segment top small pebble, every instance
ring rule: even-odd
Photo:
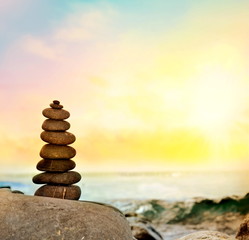
[[[54,100],[50,105],[51,108],[47,108],[42,111],[42,114],[47,118],[55,120],[62,120],[67,119],[70,115],[71,114],[67,111],[62,109],[63,107],[58,100]]]
[[[57,100],[54,100],[53,103],[50,104],[50,108],[51,107],[55,109],[62,109],[63,107],[64,106],[59,104],[61,103]]]

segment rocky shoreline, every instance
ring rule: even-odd
[[[217,231],[225,233],[234,238],[243,220],[249,212],[249,193],[243,197],[233,196],[215,200],[200,198],[195,198],[188,201],[174,202],[170,202],[162,200],[157,200],[153,199],[149,200],[130,200],[132,199],[110,201],[110,204],[123,211],[131,225],[137,225],[138,223],[142,226],[155,229],[163,239],[171,240],[176,239],[190,233],[203,230]]]

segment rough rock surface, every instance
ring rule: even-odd
[[[129,240],[133,239],[130,227],[123,214],[116,209],[112,207],[96,203],[57,199],[53,198],[33,196],[27,196],[20,194],[12,194],[9,189],[0,189],[0,223],[0,239],[7,240],[35,240],[39,239],[54,240],[70,239],[75,240]]]
[[[236,236],[236,239],[241,240],[249,240],[249,215],[247,215],[247,216],[240,226],[239,229],[239,230]]]
[[[214,231],[201,231],[193,233],[192,233],[188,235],[178,239],[176,240],[226,240],[231,239],[229,235],[220,232]]]

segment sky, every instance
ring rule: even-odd
[[[117,0],[73,0],[69,1],[63,0],[0,0],[0,162],[2,171],[34,171],[36,164],[40,159],[39,152],[44,143],[40,138],[42,123],[45,119],[40,112],[56,99],[72,114],[68,120],[71,125],[69,131],[75,135],[77,140],[73,145],[77,152],[75,159],[78,171],[156,171],[179,170],[249,170],[249,17],[248,12],[249,4],[248,0],[177,0],[135,0],[131,1]]]

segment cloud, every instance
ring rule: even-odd
[[[13,46],[18,46],[25,52],[31,55],[44,59],[53,60],[65,65],[66,69],[75,67],[72,65],[78,66],[77,61],[83,62],[86,57],[96,56],[96,49],[90,53],[94,44],[97,49],[99,44],[107,41],[110,37],[110,31],[114,30],[111,27],[114,22],[113,20],[117,13],[109,7],[101,9],[96,8],[88,9],[83,6],[79,5],[77,9],[74,8],[74,11],[69,14],[54,26],[49,33],[42,35],[36,35],[28,34],[19,39]]]
[[[238,120],[242,115],[237,110],[242,111],[249,107],[242,91],[246,84],[248,74],[246,66],[248,57],[244,58],[244,49],[248,47],[243,44],[237,45],[242,36],[233,34],[236,28],[219,35],[218,43],[213,31],[215,19],[211,21],[201,10],[206,20],[205,29],[202,29],[202,22],[196,20],[191,12],[177,28],[151,34],[131,25],[123,27],[122,23],[116,21],[119,13],[109,7],[87,8],[80,6],[58,22],[54,23],[45,34],[29,34],[18,40],[14,47],[7,50],[4,68],[6,79],[11,83],[11,95],[14,100],[10,108],[2,99],[2,109],[8,109],[8,114],[3,114],[1,126],[10,125],[1,131],[13,135],[24,135],[23,129],[29,129],[39,124],[36,118],[45,104],[56,96],[72,114],[70,121],[77,131],[72,130],[79,137],[78,148],[86,158],[90,159],[129,158],[138,158],[178,159],[197,159],[212,155],[208,140],[220,145],[224,139],[215,142],[208,135],[210,122],[206,116],[224,109],[223,117],[211,135],[214,139],[220,130],[219,126],[229,126],[227,116],[235,116]],[[236,126],[226,129],[228,134],[243,139],[244,132],[229,134]],[[215,33],[224,26],[227,30],[230,25],[218,20]],[[246,151],[242,148],[233,152],[239,157],[238,150],[243,157]],[[27,113],[35,116],[27,122]],[[124,20],[131,15],[123,13]],[[25,122],[19,127],[15,122]],[[12,122],[8,116],[12,110]],[[247,23],[243,20],[240,27]],[[39,131],[35,129],[32,136]],[[227,83],[227,76],[231,77]],[[21,131],[16,133],[17,127]],[[228,139],[225,143],[229,146]],[[16,88],[20,94],[16,94]]]
[[[93,10],[89,12],[80,12],[72,14],[69,16],[67,18],[64,22],[61,27],[60,26],[57,30],[56,29],[53,37],[56,41],[71,42],[79,42],[94,39],[107,25],[109,16],[108,16],[110,12],[107,12],[99,10]]]
[[[42,58],[53,60],[58,60],[58,53],[57,48],[59,47],[53,46],[49,46],[46,42],[41,39],[31,36],[27,36],[21,41],[23,41],[22,46],[27,52],[33,54]]]

